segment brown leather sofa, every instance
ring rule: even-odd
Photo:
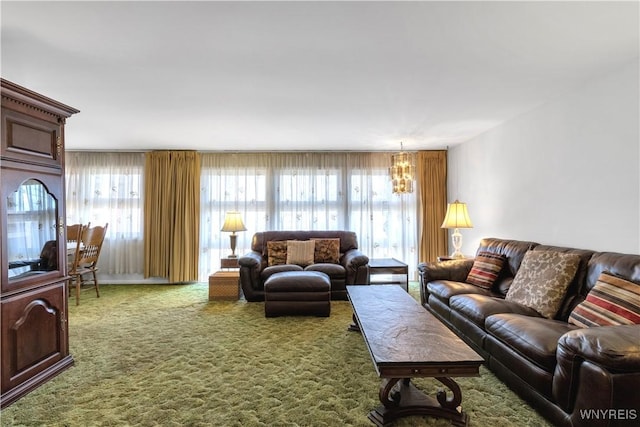
[[[331,282],[331,300],[347,300],[346,285],[369,283],[369,258],[358,249],[357,236],[355,232],[347,231],[266,231],[255,233],[252,239],[251,251],[240,257],[238,261],[240,268],[240,281],[242,290],[247,301],[264,301],[264,282],[273,274],[286,271],[319,271],[328,275]],[[312,239],[336,239],[340,239],[339,258],[338,263],[318,263],[303,267],[292,264],[273,265],[268,266],[267,241],[284,241],[293,240],[304,241]]]
[[[418,264],[422,304],[438,317],[485,358],[487,366],[506,384],[555,425],[564,426],[597,426],[638,425],[640,418],[640,325],[580,327],[568,322],[569,315],[595,285],[602,271],[612,273],[640,285],[640,255],[599,252],[588,250],[543,245],[533,242],[488,238],[481,241],[477,254],[484,251],[506,255],[506,261],[492,289],[486,290],[465,282],[474,262],[470,259]],[[536,310],[504,299],[526,253],[530,251],[554,251],[579,255],[579,266],[560,309],[554,319],[542,317]]]

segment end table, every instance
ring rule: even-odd
[[[401,286],[408,292],[409,279],[408,272],[408,265],[394,258],[371,258],[369,261],[369,266],[370,276],[381,275],[390,275],[392,276],[390,281],[384,281],[371,279],[370,284],[397,284]],[[404,281],[399,281],[394,279],[392,275],[404,275]]]
[[[238,300],[240,292],[239,276],[239,272],[237,271],[219,271],[209,276],[209,300]]]

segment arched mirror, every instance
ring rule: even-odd
[[[13,281],[54,270],[58,270],[58,236],[56,224],[57,212],[57,201],[40,181],[34,179],[30,179],[23,182],[16,191],[10,194],[6,201],[7,205],[7,241],[8,277],[9,281]]]

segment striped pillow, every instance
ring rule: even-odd
[[[498,277],[503,267],[506,258],[504,255],[483,251],[478,254],[475,259],[472,267],[467,277],[466,282],[485,289],[490,289]]]
[[[602,272],[595,285],[588,293],[586,299],[574,308],[569,317],[568,322],[581,327],[606,326],[640,324],[640,285],[616,276]]]
[[[311,240],[304,241],[290,240],[287,243],[287,247],[286,264],[294,264],[305,267],[314,263],[315,242]]]

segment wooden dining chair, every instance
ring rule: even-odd
[[[66,229],[67,231],[67,244],[71,244],[75,243],[79,241],[81,237],[81,229],[87,230],[91,225],[90,221],[87,225],[77,224],[68,225]]]
[[[90,222],[86,225],[80,224],[75,224],[67,225],[66,230],[67,240],[66,244],[67,254],[67,271],[72,271],[73,266],[74,257],[78,242],[81,242],[81,234],[89,228],[91,223]]]
[[[99,298],[99,286],[96,273],[98,271],[97,264],[108,226],[108,222],[104,227],[100,226],[81,228],[81,239],[77,244],[73,261],[69,272],[70,280],[70,289],[75,287],[76,305],[79,305],[80,296],[80,292],[83,287],[91,286],[95,289],[97,297]]]

